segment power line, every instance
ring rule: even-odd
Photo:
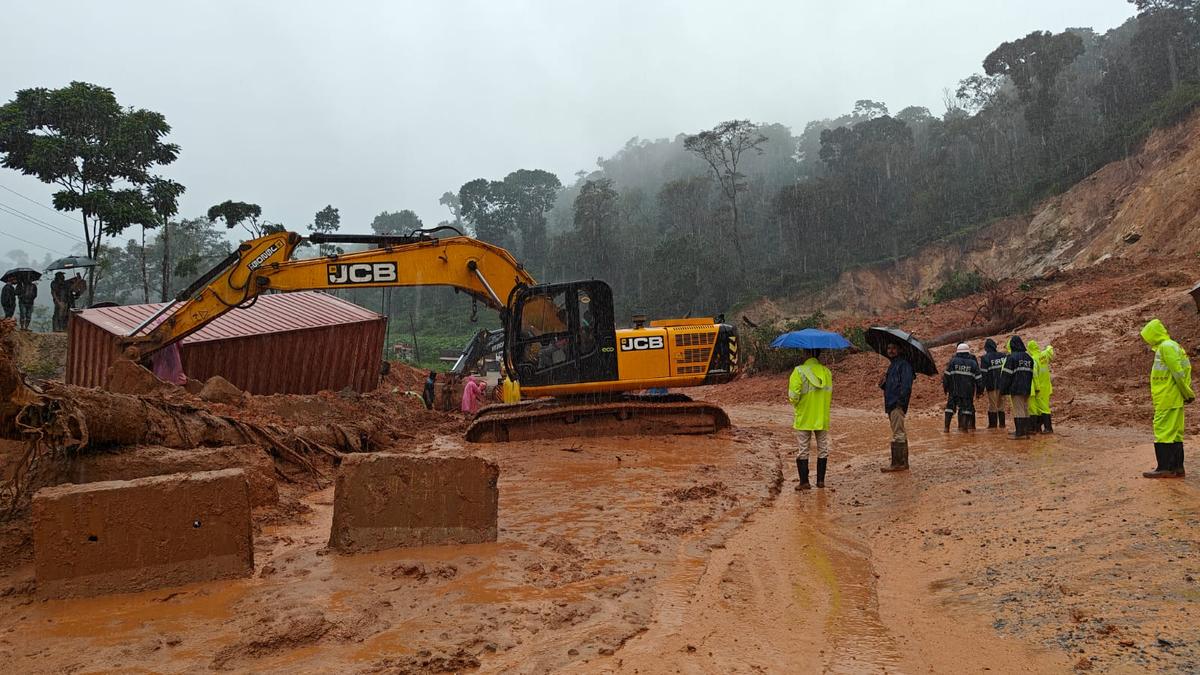
[[[61,251],[57,251],[31,241],[6,232],[0,231],[0,234],[22,242],[42,249],[50,253],[61,256],[64,255]]]
[[[14,208],[0,201],[0,211],[17,217],[46,230],[70,239],[78,243],[84,243],[83,240],[72,234],[47,223]]]
[[[21,193],[14,190],[4,185],[0,185],[0,188],[20,197],[71,222],[76,224],[78,223],[61,212]]]

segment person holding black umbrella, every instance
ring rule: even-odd
[[[884,472],[903,471],[908,469],[908,446],[905,421],[911,395],[911,390],[915,375],[912,365],[904,356],[896,344],[890,343],[884,347],[884,354],[891,362],[884,377],[880,382],[880,388],[884,390],[884,402],[885,412],[888,416],[892,435],[891,448],[891,462],[888,467],[880,468]]]
[[[37,290],[36,281],[30,277],[24,277],[18,280],[16,287],[16,294],[18,302],[18,315],[20,328],[24,330],[28,330],[32,317],[33,309],[37,294]]]

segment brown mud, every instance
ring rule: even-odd
[[[1200,667],[1198,498],[1197,479],[1153,482],[1138,477],[1153,457],[1143,433],[1063,426],[1057,435],[1016,443],[995,432],[943,435],[932,421],[914,421],[911,473],[882,475],[886,422],[880,413],[839,408],[834,416],[834,449],[827,489],[796,494],[787,405],[759,403],[730,407],[736,428],[705,438],[612,438],[467,446],[443,436],[422,451],[451,456],[471,451],[500,464],[500,536],[495,544],[413,548],[346,557],[326,551],[333,495],[328,488],[306,496],[309,512],[286,524],[262,526],[256,538],[254,578],[92,599],[42,600],[35,595],[28,565],[9,571],[0,596],[0,655],[22,673],[139,668],[163,672],[211,669],[289,672],[593,671],[770,672],[824,669],[834,672],[937,671],[1061,672],[1072,669],[1188,671]]]

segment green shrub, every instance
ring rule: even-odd
[[[933,304],[968,296],[982,290],[984,279],[977,271],[963,272],[959,271],[952,274],[950,278],[935,290],[932,295]]]

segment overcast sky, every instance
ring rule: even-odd
[[[940,115],[943,89],[979,69],[983,57],[1000,43],[1039,29],[1057,31],[1077,25],[1109,30],[1134,14],[1127,0],[781,0],[777,2],[624,1],[460,2],[174,2],[7,0],[0,43],[0,103],[22,87],[60,87],[76,79],[111,87],[121,104],[165,113],[182,154],[164,173],[188,186],[180,215],[197,216],[225,198],[259,203],[266,217],[302,232],[316,211],[329,203],[340,209],[343,231],[364,232],[379,211],[412,208],[431,226],[448,216],[437,198],[474,177],[497,179],[519,167],[555,171],[565,184],[634,137],[657,138],[699,130],[731,117],[788,124],[798,133],[807,121],[846,113],[858,98],[882,99],[894,112],[908,105],[923,105]],[[20,247],[40,259],[47,251],[13,239],[18,236],[58,253],[71,253],[76,242],[0,210],[0,253]],[[80,235],[79,225],[0,188],[0,204]],[[52,189],[15,171],[0,169],[0,185],[47,205]]]

